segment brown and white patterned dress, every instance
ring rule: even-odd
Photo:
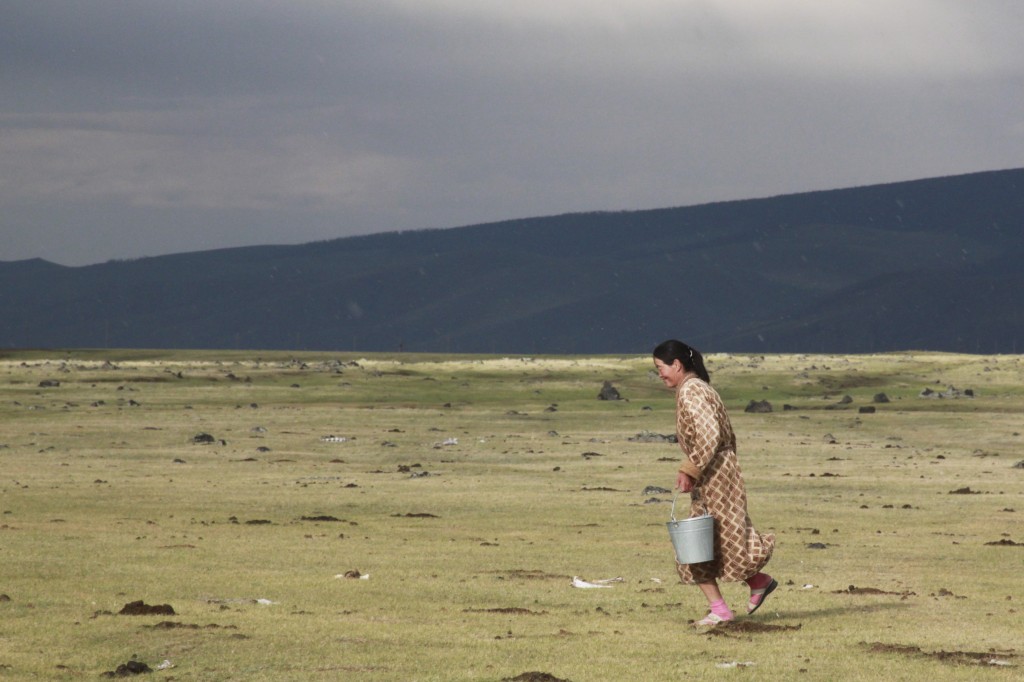
[[[685,380],[677,389],[677,437],[684,454],[680,469],[696,480],[691,495],[691,516],[700,516],[705,508],[715,519],[715,557],[712,561],[696,564],[677,564],[677,571],[683,584],[701,583],[719,580],[728,582],[744,580],[758,573],[771,557],[775,542],[775,534],[760,534],[754,528],[748,515],[745,488],[737,457],[735,437],[728,414],[717,391],[701,379],[694,377]]]

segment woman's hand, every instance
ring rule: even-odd
[[[694,479],[684,472],[679,472],[676,484],[676,488],[683,492],[690,492],[694,485]]]

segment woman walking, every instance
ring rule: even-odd
[[[745,581],[751,590],[746,613],[753,614],[777,587],[777,581],[761,571],[771,558],[775,540],[774,534],[761,534],[755,530],[747,513],[746,492],[737,457],[735,437],[728,414],[718,393],[713,389],[700,352],[680,341],[673,339],[659,344],[653,351],[654,363],[663,384],[676,390],[676,433],[684,455],[680,466],[676,483],[677,490],[691,494],[691,516],[699,516],[705,510],[715,518],[714,560],[695,564],[677,564],[677,571],[683,584],[697,584],[708,600],[709,613],[694,625],[713,626],[734,618],[719,589],[718,580],[728,582]]]

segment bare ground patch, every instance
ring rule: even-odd
[[[156,605],[149,605],[140,600],[126,603],[118,613],[118,615],[176,615],[172,606],[168,604]]]
[[[958,651],[947,651],[943,650],[927,652],[914,645],[890,644],[879,642],[868,643],[862,642],[863,646],[871,653],[897,655],[912,658],[935,660],[944,663],[955,665],[1014,666],[1017,655],[1016,650],[997,650],[993,649],[986,652]]]
[[[861,587],[850,585],[847,589],[834,591],[833,594],[868,595],[880,595],[899,596],[905,598],[917,595],[912,591],[897,592],[887,591],[872,587]]]
[[[540,672],[533,671],[522,673],[514,677],[503,678],[501,682],[571,682],[568,679],[558,678],[551,674],[546,672]]]
[[[218,624],[212,623],[204,625],[171,621],[162,621],[152,625],[144,625],[144,628],[165,630],[178,629],[199,630],[203,629],[208,630],[226,629],[237,630],[237,626],[231,625],[223,626]]]
[[[711,636],[738,637],[743,635],[752,634],[782,633],[801,630],[803,624],[790,625],[765,623],[751,620],[733,620],[718,625],[708,630],[705,634]]]
[[[517,615],[547,615],[547,611],[534,611],[520,607],[498,607],[494,608],[467,608],[462,611],[466,613],[491,613]]]

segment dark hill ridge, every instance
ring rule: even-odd
[[[911,349],[974,352],[1020,352],[1024,347],[1024,290],[1020,265],[1024,250],[1024,171],[1020,169],[670,209],[552,216],[457,228],[380,234],[290,246],[251,247],[180,254],[72,268],[35,260],[0,263],[0,347],[131,347],[523,353],[645,353],[662,338],[679,336],[709,351],[784,352],[873,352]]]

